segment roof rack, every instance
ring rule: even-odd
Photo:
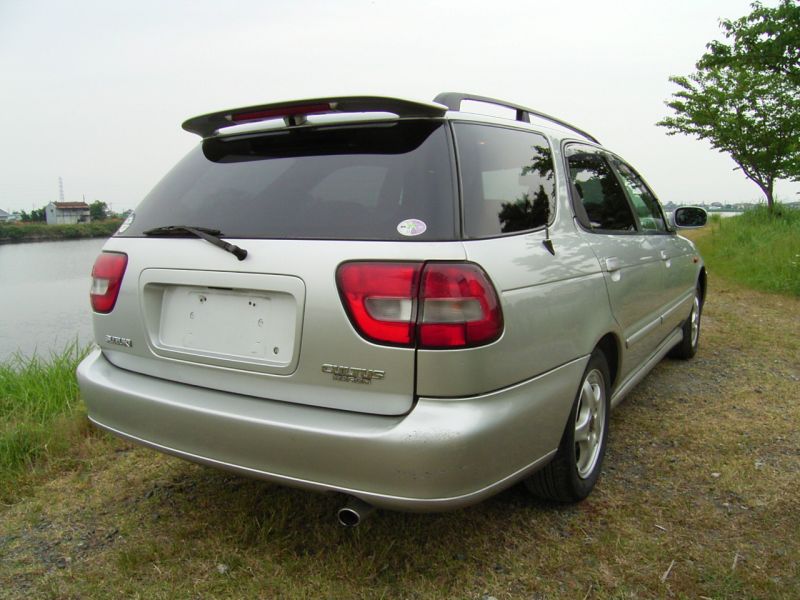
[[[232,126],[278,118],[283,118],[287,126],[295,126],[304,124],[310,114],[383,112],[395,114],[401,117],[438,117],[444,115],[446,108],[439,105],[394,98],[375,96],[349,96],[339,97],[308,99],[274,103],[231,109],[203,115],[189,119],[182,124],[183,129],[207,139],[222,129]]]
[[[515,119],[522,122],[529,123],[531,115],[553,122],[577,133],[598,144],[601,144],[596,138],[585,131],[567,122],[536,110],[494,98],[471,94],[455,92],[446,92],[438,94],[433,102],[444,105],[450,110],[455,111],[460,111],[461,103],[466,100],[481,102],[496,105],[515,110],[516,114]]]

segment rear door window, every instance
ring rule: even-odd
[[[451,240],[456,238],[455,190],[449,137],[443,122],[430,120],[409,120],[344,126],[309,127],[207,139],[172,170],[138,206],[133,224],[122,236],[140,236],[148,229],[168,225],[200,226],[220,230],[224,237],[240,238],[394,240]]]
[[[618,173],[623,186],[635,210],[641,229],[646,232],[667,232],[667,227],[660,206],[655,196],[646,185],[639,175],[628,165],[616,157],[612,157],[612,162]]]
[[[634,217],[622,186],[612,170],[604,154],[596,148],[574,144],[567,147],[566,152],[570,181],[576,213],[580,222],[588,229],[609,232],[627,232],[636,231],[636,227]]]
[[[482,238],[535,229],[552,222],[555,211],[555,181],[551,149],[545,137],[537,133],[500,127],[457,122],[454,127],[461,171],[465,238]]]

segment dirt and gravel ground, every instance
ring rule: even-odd
[[[664,360],[613,415],[610,445],[600,483],[590,499],[576,506],[553,506],[530,500],[518,486],[474,508],[436,516],[378,512],[355,531],[338,528],[333,517],[341,499],[277,487],[186,463],[94,434],[86,434],[72,456],[16,504],[0,508],[0,598],[167,598],[296,597],[319,598],[800,598],[800,299],[751,292],[712,278],[699,355],[691,362]]]

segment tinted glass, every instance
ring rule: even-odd
[[[667,228],[658,201],[636,172],[628,165],[615,158],[611,159],[619,174],[623,185],[634,208],[642,230],[646,231],[665,232]]]
[[[546,139],[542,135],[530,132],[473,124],[458,123],[454,125],[462,178],[465,234],[467,238],[481,238],[542,227],[553,219],[555,208],[555,181],[551,150]]]
[[[175,167],[138,206],[133,224],[122,236],[139,236],[150,228],[168,225],[201,226],[221,230],[224,237],[257,238],[399,240],[455,239],[455,204],[449,144],[443,123],[428,120],[299,129],[206,140]]]
[[[624,192],[618,180],[612,171],[605,157],[594,149],[575,145],[567,147],[567,158],[573,194],[577,195],[576,200],[580,202],[579,219],[592,229],[610,231],[636,231],[634,218]]]

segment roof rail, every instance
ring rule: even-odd
[[[444,115],[446,109],[439,105],[394,98],[375,96],[348,96],[297,100],[244,107],[206,114],[189,119],[181,125],[184,130],[197,134],[204,138],[212,136],[223,128],[282,117],[288,127],[305,124],[307,115],[317,114],[344,113],[384,112],[395,114],[401,117],[438,117]]]
[[[466,100],[481,102],[496,105],[515,110],[516,114],[515,119],[522,122],[529,123],[531,115],[553,122],[577,133],[598,144],[600,143],[596,138],[585,131],[567,122],[536,110],[494,98],[472,94],[455,92],[443,92],[436,96],[433,102],[447,106],[449,110],[456,111],[460,111],[461,103]]]

